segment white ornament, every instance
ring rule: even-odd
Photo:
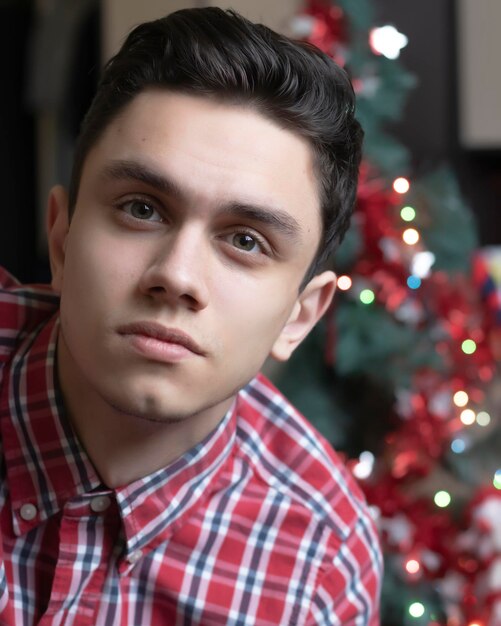
[[[387,532],[388,536],[388,543],[391,545],[398,546],[405,550],[411,547],[414,534],[415,528],[403,514],[398,514],[391,518],[381,518],[379,525],[381,529]]]
[[[493,552],[501,552],[501,493],[499,497],[489,496],[478,505],[475,510],[473,516],[474,520],[480,525],[487,527],[487,537],[491,546]]]
[[[488,570],[487,579],[488,589],[492,592],[497,591],[501,591],[501,556],[498,556],[490,566]]]

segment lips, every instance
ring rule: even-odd
[[[155,322],[135,322],[118,327],[118,334],[125,336],[134,336],[148,338],[167,344],[180,346],[197,355],[204,356],[205,352],[189,335],[177,329],[168,328]]]

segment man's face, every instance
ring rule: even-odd
[[[155,420],[167,421],[205,412],[222,417],[235,393],[258,372],[269,353],[285,360],[323,311],[332,294],[332,273],[318,277],[299,295],[299,286],[315,254],[321,235],[321,217],[311,151],[306,142],[250,109],[166,91],[151,90],[138,95],[109,126],[85,159],[75,211],[68,230],[63,199],[52,200],[57,206],[50,233],[54,288],[61,293],[61,367],[72,367],[84,386],[93,389],[104,402],[125,412]]]

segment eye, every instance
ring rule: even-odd
[[[237,233],[232,235],[231,242],[233,246],[243,251],[248,252],[258,252],[261,248],[260,244],[257,239],[257,238],[247,233]]]
[[[139,199],[133,199],[121,205],[122,210],[133,218],[144,221],[155,221],[159,222],[163,220],[158,211],[147,202]]]

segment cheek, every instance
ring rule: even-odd
[[[287,286],[288,282],[286,278],[280,277],[271,280],[261,276],[247,277],[240,277],[237,282],[234,275],[212,283],[211,302],[216,303],[222,314],[228,321],[228,325],[224,327],[226,332],[230,332],[230,327],[243,338],[251,342],[275,338],[281,331],[288,319],[296,299],[296,294]]]
[[[72,237],[68,239],[64,272],[64,288],[73,293],[85,297],[99,294],[103,296],[112,294],[131,284],[135,277],[141,264],[140,250],[130,251],[113,239],[95,231],[90,234],[76,230]]]

